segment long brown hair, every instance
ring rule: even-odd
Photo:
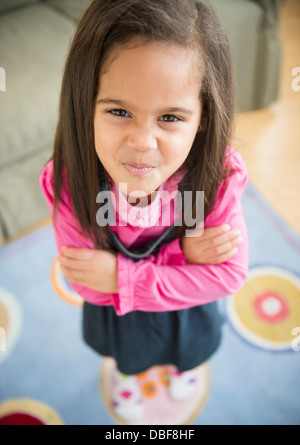
[[[202,130],[197,134],[185,164],[189,171],[190,191],[204,190],[205,194],[204,216],[208,215],[214,204],[217,191],[222,181],[228,174],[224,168],[226,148],[231,141],[234,115],[234,92],[231,56],[227,35],[223,30],[213,8],[207,1],[199,0],[94,0],[87,9],[79,23],[71,44],[66,62],[61,91],[59,117],[56,133],[53,157],[54,165],[54,180],[55,210],[60,199],[63,182],[63,168],[65,170],[74,213],[80,224],[84,234],[92,238],[96,246],[106,248],[109,227],[99,227],[96,222],[96,196],[98,192],[98,158],[95,150],[93,125],[95,101],[98,88],[99,74],[105,58],[113,45],[123,43],[138,35],[152,41],[171,41],[187,48],[197,51],[204,67],[200,95],[202,103]],[[179,228],[178,237],[187,228],[183,225]]]

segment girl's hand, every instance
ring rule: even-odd
[[[118,293],[117,264],[117,255],[113,252],[83,248],[75,248],[63,247],[58,258],[62,272],[69,281],[98,291],[104,293]]]
[[[220,264],[230,259],[237,251],[237,245],[243,241],[239,230],[231,230],[230,232],[228,225],[218,226],[204,229],[200,237],[182,237],[181,244],[182,249],[187,261],[194,264]]]

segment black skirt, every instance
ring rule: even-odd
[[[179,372],[183,372],[193,368],[206,361],[216,350],[220,344],[222,319],[218,311],[216,302],[184,310],[165,312],[150,312],[134,311],[122,316],[117,315],[113,306],[96,306],[88,303],[84,303],[83,320],[83,330],[85,342],[101,355],[115,358],[119,371],[125,374],[136,374],[144,371],[155,365],[171,364],[176,366]]]

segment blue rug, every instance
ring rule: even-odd
[[[224,317],[223,340],[220,348],[209,362],[210,380],[207,397],[198,414],[193,420],[193,425],[300,425],[300,419],[300,311],[300,239],[282,220],[260,196],[252,185],[248,185],[242,201],[249,233],[250,255],[250,275],[244,290],[235,296],[229,296],[220,302],[220,310]],[[81,306],[55,267],[56,250],[52,226],[49,225],[0,249],[0,420],[22,410],[33,417],[39,417],[42,423],[74,425],[113,425],[117,423],[108,410],[99,388],[99,377],[103,360],[83,343],[81,335]]]

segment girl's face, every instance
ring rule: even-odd
[[[181,166],[188,156],[200,123],[201,115],[201,106],[199,95],[201,84],[199,73],[195,68],[195,55],[177,44],[156,42],[144,43],[135,39],[135,45],[120,45],[113,47],[108,56],[101,73],[99,88],[96,101],[94,120],[94,132],[96,152],[105,169],[124,193],[139,196],[149,195],[154,191]]]

